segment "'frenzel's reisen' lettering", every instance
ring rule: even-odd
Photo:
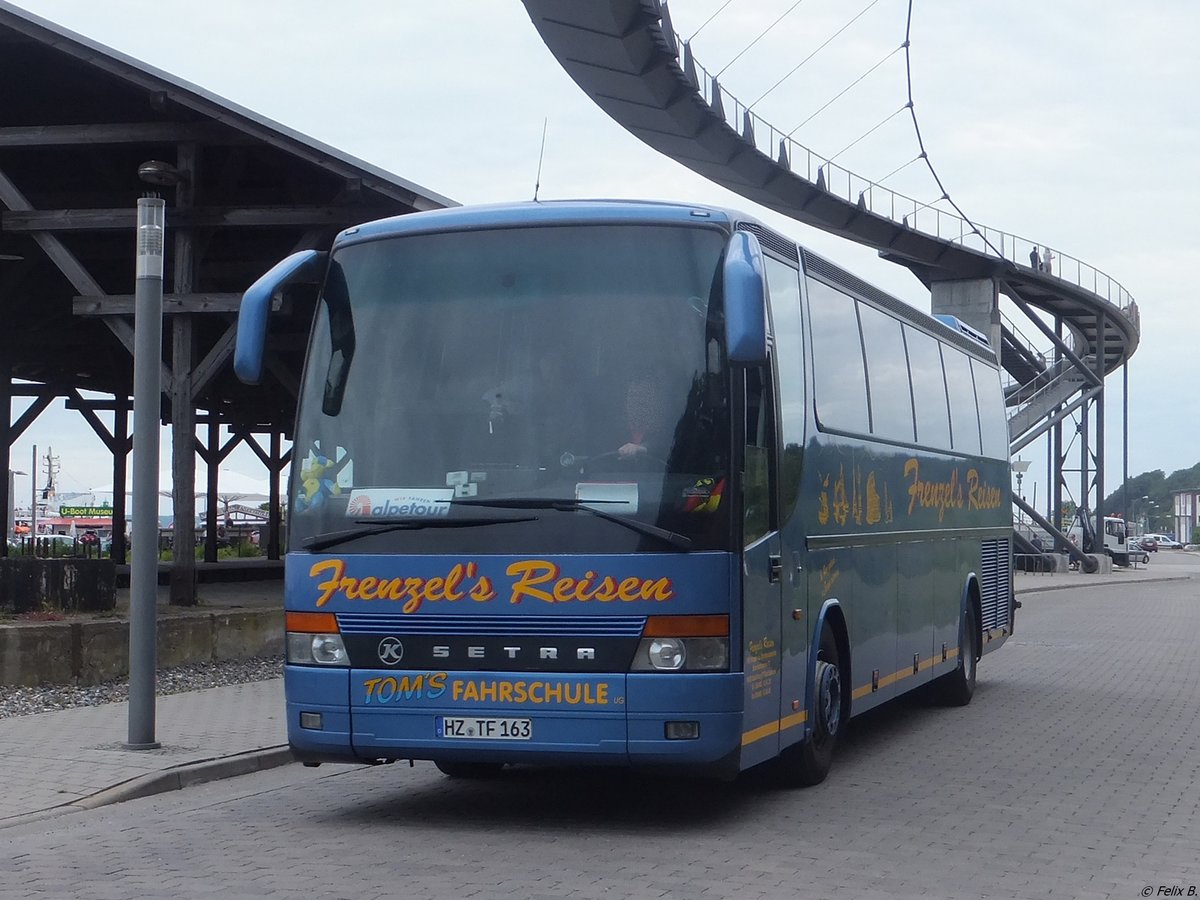
[[[346,575],[346,560],[335,558],[313,563],[308,574],[315,579],[324,576],[315,586],[320,592],[315,604],[319,608],[338,596],[348,600],[402,602],[401,611],[406,614],[416,613],[425,603],[454,602],[467,599],[477,602],[489,602],[498,596],[496,586],[488,576],[479,574],[479,565],[473,561],[454,565],[445,576],[425,577],[355,577]],[[671,578],[619,577],[586,570],[581,577],[563,576],[558,565],[550,561],[533,559],[514,562],[504,572],[512,581],[509,590],[509,603],[515,605],[531,599],[551,604],[572,602],[623,603],[646,601],[658,603],[674,599],[675,593]]]

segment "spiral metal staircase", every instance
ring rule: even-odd
[[[595,103],[644,143],[718,184],[783,215],[878,250],[882,257],[909,268],[928,287],[940,282],[989,280],[1016,306],[1051,349],[1047,354],[1033,349],[1010,323],[999,323],[999,360],[1009,380],[1006,390],[1012,454],[1049,432],[1053,509],[1061,511],[1066,473],[1078,473],[1080,506],[1093,509],[1098,530],[1103,533],[1104,459],[1104,377],[1124,367],[1139,344],[1137,304],[1120,284],[1090,265],[1038,242],[969,222],[961,217],[897,193],[841,167],[777,130],[739,102],[694,58],[690,46],[673,31],[667,3],[656,0],[523,0],[534,26],[562,67]],[[1014,503],[1057,539],[1059,549],[1078,555],[1063,536],[1060,515],[1051,523],[1014,495]],[[1034,263],[1049,249],[1053,258],[1053,273]],[[1037,552],[1017,534],[1018,550]],[[1063,435],[1067,419],[1073,433]]]

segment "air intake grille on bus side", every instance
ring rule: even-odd
[[[1010,548],[1008,539],[982,541],[981,549],[981,625],[984,632],[1009,625],[1011,586]]]

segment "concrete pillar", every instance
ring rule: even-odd
[[[931,284],[932,300],[932,315],[952,315],[987,336],[998,359],[1001,353],[998,281],[992,279],[971,279],[971,280],[937,281]]]

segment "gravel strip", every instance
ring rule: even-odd
[[[46,685],[31,687],[0,685],[0,719],[55,710],[120,702],[128,700],[128,679],[121,679],[90,686],[60,685]],[[156,695],[164,695],[267,680],[282,676],[283,656],[274,656],[237,660],[193,664],[158,670],[156,682]]]

